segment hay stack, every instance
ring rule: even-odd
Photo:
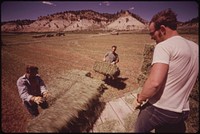
[[[71,81],[73,81],[71,87],[65,92],[62,91],[62,95],[57,93],[53,95],[58,97],[60,98],[56,98],[54,103],[47,109],[43,111],[42,112],[39,116],[30,121],[27,127],[27,132],[53,132],[51,133],[58,132],[88,132],[98,118],[103,109],[105,105],[105,103],[99,99],[102,93],[102,92],[105,88],[105,87],[102,81],[101,82],[97,80],[88,77],[81,71],[71,71],[66,75],[62,77],[66,80],[70,77],[71,77]],[[73,79],[76,78],[78,79]]]
[[[150,70],[151,66],[151,64],[153,56],[154,48],[156,46],[152,45],[147,45],[146,43],[144,50],[143,57],[144,61],[143,59],[143,64],[141,70],[144,74],[148,74]]]
[[[108,75],[114,78],[118,77],[120,75],[120,71],[118,67],[117,66],[106,62],[100,61],[95,61],[93,68],[94,71],[104,75]]]
[[[141,68],[141,72],[138,77],[137,79],[140,86],[143,86],[144,82],[145,82],[150,71],[152,59],[153,57],[154,47],[156,46],[152,45],[148,45],[146,44],[144,49],[143,56],[143,63]]]

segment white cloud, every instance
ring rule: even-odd
[[[54,3],[46,1],[44,1],[41,3],[53,6],[56,6]]]
[[[129,10],[134,10],[134,7],[130,7],[132,8],[129,8]]]
[[[106,6],[110,6],[110,2],[106,1],[101,3],[105,4]]]
[[[105,5],[106,6],[110,6],[110,2],[109,1],[106,1],[99,3],[100,6]]]

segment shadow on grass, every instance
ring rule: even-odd
[[[119,89],[117,90],[121,90],[125,89],[126,85],[126,84],[123,82],[129,78],[127,78],[118,77],[114,79],[111,78],[107,78],[104,80],[106,84],[107,84],[113,87]]]

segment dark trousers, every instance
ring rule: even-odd
[[[139,133],[140,132],[144,133],[145,132],[149,132],[154,129],[156,133],[185,133],[186,129],[184,121],[188,118],[189,111],[185,111],[181,113],[174,112],[158,108],[154,106],[147,102],[141,109],[136,122],[135,127],[135,132]]]
[[[24,104],[28,111],[32,116],[33,117],[35,117],[39,115],[38,107],[38,104],[34,103],[30,104],[26,101],[24,101]],[[45,100],[43,103],[39,104],[39,106],[43,109],[48,108],[48,104]]]

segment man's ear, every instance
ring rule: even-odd
[[[161,34],[164,35],[166,34],[166,27],[163,25],[161,25],[160,28]]]

